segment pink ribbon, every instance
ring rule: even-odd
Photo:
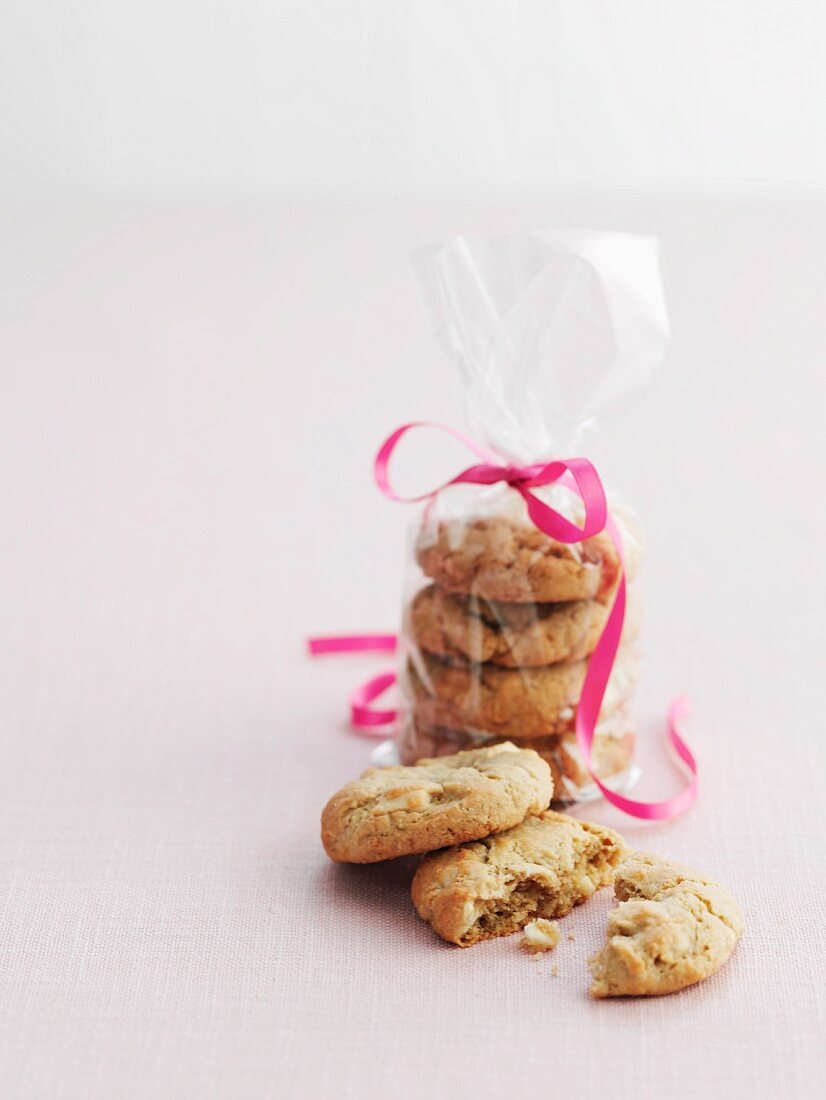
[[[376,709],[369,705],[397,682],[396,671],[387,671],[372,678],[352,691],[349,698],[351,724],[356,731],[368,737],[387,737],[387,727],[398,719],[398,710],[394,708]],[[313,637],[307,640],[309,653],[314,656],[347,652],[394,652],[397,647],[398,637],[393,634],[363,634]]]
[[[575,729],[579,749],[590,777],[608,802],[631,816],[651,820],[670,819],[686,811],[696,799],[698,789],[697,764],[691,751],[677,729],[689,706],[683,698],[673,701],[668,710],[667,741],[691,777],[679,795],[655,803],[630,799],[606,787],[593,771],[592,748],[595,729],[623,630],[626,602],[626,586],[621,540],[617,528],[608,513],[604,489],[595,467],[585,458],[559,460],[522,467],[506,465],[457,430],[425,422],[414,422],[398,428],[382,445],[375,459],[374,472],[377,485],[392,500],[409,503],[430,500],[450,485],[465,483],[488,485],[504,481],[524,498],[530,518],[537,528],[556,541],[571,544],[607,531],[621,562],[616,596],[599,641],[589,660],[576,714]],[[395,493],[389,481],[389,461],[397,444],[406,433],[416,427],[433,427],[444,431],[466,445],[482,462],[466,469],[436,489],[414,497],[403,498]],[[356,689],[350,700],[352,724],[358,729],[373,728],[395,721],[397,710],[374,710],[369,705],[396,681],[395,673],[387,672]],[[395,638],[387,634],[310,639],[311,653],[395,649]],[[557,482],[578,495],[583,505],[584,520],[581,528],[537,497],[531,490]]]

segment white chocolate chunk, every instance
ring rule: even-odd
[[[523,928],[523,947],[535,952],[553,950],[561,940],[561,933],[557,924],[544,918],[540,918],[529,923]]]
[[[431,788],[417,787],[399,794],[391,792],[396,797],[387,797],[378,801],[373,808],[372,813],[375,816],[392,813],[396,811],[419,812],[425,810],[431,801],[431,794],[439,793],[440,788],[434,784]]]

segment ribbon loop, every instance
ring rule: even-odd
[[[460,432],[444,426],[427,422],[411,422],[395,430],[381,446],[374,462],[374,477],[379,488],[388,498],[397,502],[414,503],[432,499],[449,486],[457,484],[473,484],[488,485],[503,481],[516,490],[524,499],[532,522],[541,530],[556,541],[571,544],[597,535],[605,528],[608,514],[604,489],[594,465],[586,458],[561,459],[522,467],[502,463],[493,455]],[[411,497],[401,497],[392,487],[389,475],[389,463],[395,448],[403,436],[414,428],[429,427],[443,431],[465,445],[485,462],[469,467],[433,490]],[[536,496],[531,490],[559,482],[580,498],[584,511],[583,526],[579,526]]]

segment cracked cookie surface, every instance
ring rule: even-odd
[[[743,917],[738,904],[729,892],[701,872],[639,853],[633,853],[618,867],[615,880],[615,894],[620,903],[609,915],[606,933],[607,944],[588,961],[593,977],[591,992],[596,997],[634,995],[659,995],[675,992],[711,976],[727,961],[743,931]]]
[[[436,759],[421,759],[416,765],[369,769],[357,780],[349,783],[329,800],[322,814],[321,840],[328,855],[337,862],[367,863],[431,851],[508,829],[549,805],[553,785],[547,763],[531,750],[517,749],[507,742],[492,747],[475,749]]]
[[[420,661],[408,663],[408,677],[416,721],[424,727],[476,731],[493,736],[529,738],[565,733],[574,729],[575,712],[588,664],[587,660],[564,662],[539,668],[505,669],[490,665],[455,665],[423,653]],[[619,651],[599,715],[605,718],[619,708],[628,698],[638,675],[639,661],[633,650],[624,645]]]
[[[427,856],[417,870],[412,883],[412,897],[418,913],[443,939],[464,947],[489,938],[510,934],[538,918],[552,919],[563,916],[611,881],[614,866],[619,862],[625,847],[621,837],[612,830],[547,810],[503,833]]]
[[[448,659],[490,663],[507,668],[534,667],[584,658],[592,653],[602,632],[611,607],[611,600],[583,600],[552,604],[507,604],[447,592],[436,585],[430,585],[419,592],[412,602],[408,616],[408,630],[413,641],[426,652]],[[638,606],[632,603],[626,616],[624,637],[631,640],[637,632],[639,623]]]
[[[604,595],[615,585],[619,568],[618,554],[605,533],[572,545],[554,541],[530,523],[521,523],[507,517],[477,517],[459,526],[450,522],[440,523],[435,531],[424,529],[416,547],[417,559],[424,573],[448,591],[474,595],[490,600],[509,602],[551,602],[590,599]]]

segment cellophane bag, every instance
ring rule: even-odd
[[[504,481],[492,485],[462,484],[443,490],[426,504],[411,535],[403,616],[400,680],[404,701],[397,747],[403,763],[506,740],[538,751],[551,767],[556,802],[584,801],[599,794],[577,749],[575,714],[588,660],[600,636],[617,589],[620,561],[607,532],[573,545],[553,541],[530,521],[522,496]],[[578,455],[584,434],[595,431],[623,410],[649,385],[668,345],[668,323],[653,238],[608,232],[534,232],[483,239],[460,238],[413,254],[414,267],[433,330],[458,367],[463,388],[467,431],[504,464],[522,466]],[[639,525],[632,511],[610,491],[609,509],[621,536],[628,594],[624,632],[595,731],[591,758],[596,774],[618,790],[631,784],[634,742],[629,702],[640,670],[640,611],[635,582],[643,557]],[[569,519],[581,522],[580,502],[558,483],[533,492]]]

